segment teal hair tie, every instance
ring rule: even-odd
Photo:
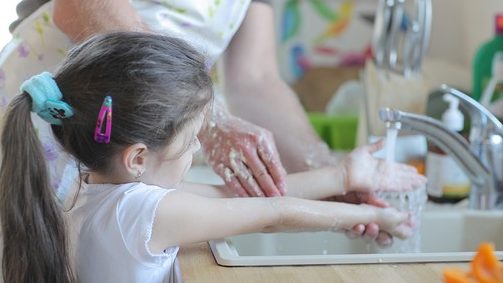
[[[74,115],[72,108],[69,104],[61,100],[63,96],[56,82],[51,74],[47,72],[42,73],[34,76],[27,80],[21,85],[20,90],[29,94],[32,99],[32,109],[31,111],[36,113],[43,119],[49,123],[55,125],[62,125],[61,119],[69,118]]]

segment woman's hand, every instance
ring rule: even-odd
[[[199,136],[205,153],[210,164],[218,175],[223,179],[227,186],[239,196],[280,196],[286,194],[286,172],[282,165],[271,133],[266,130],[227,113],[219,113],[213,118]]]

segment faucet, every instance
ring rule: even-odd
[[[429,42],[431,30],[432,12],[432,0],[379,0],[376,12],[372,44],[375,62],[379,68],[395,72],[407,76],[420,71],[422,61],[427,49]]]
[[[499,120],[478,102],[460,91],[443,84],[440,91],[453,95],[459,99],[461,107],[468,113],[471,123],[469,143],[459,134],[448,129],[437,120],[427,116],[410,113],[388,108],[382,108],[379,112],[380,119],[385,122],[387,127],[401,128],[417,132],[424,135],[453,158],[468,176],[471,182],[469,201],[469,208],[485,210],[503,208],[503,126]]]

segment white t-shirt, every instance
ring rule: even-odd
[[[102,184],[98,185],[83,184],[74,207],[67,213],[68,219],[71,261],[79,282],[83,283],[116,282],[126,283],[131,282],[154,283],[165,282],[176,282],[179,274],[176,270],[175,260],[179,247],[170,247],[160,254],[153,254],[148,247],[148,243],[151,237],[152,227],[158,203],[170,190],[141,183],[129,183],[121,185]]]

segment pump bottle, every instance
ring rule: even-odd
[[[426,161],[426,175],[428,179],[427,190],[429,200],[440,203],[455,203],[467,197],[469,193],[470,186],[470,182],[468,178],[454,160],[438,147],[430,143]],[[449,107],[442,115],[442,124],[450,130],[460,133],[463,129],[464,125],[464,118],[463,114],[459,109],[459,100],[455,97],[449,94],[445,94],[442,99],[449,103]]]

